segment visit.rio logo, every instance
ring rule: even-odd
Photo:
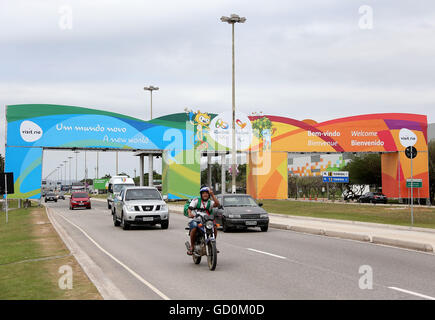
[[[31,121],[26,120],[21,123],[20,128],[20,134],[23,140],[27,142],[33,142],[38,140],[42,137],[43,131],[40,126],[35,123]]]

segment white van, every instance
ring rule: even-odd
[[[133,179],[126,176],[114,176],[109,180],[108,185],[108,195],[107,199],[108,209],[111,209],[114,202],[114,198],[118,195],[120,194],[121,190],[125,187],[134,187],[135,185],[134,181]]]

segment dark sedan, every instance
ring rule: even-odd
[[[363,203],[382,203],[386,204],[388,199],[387,198],[384,194],[377,192],[368,192],[361,196],[358,200],[358,202]]]
[[[52,201],[57,202],[57,198],[56,194],[52,193],[47,193],[45,196],[45,202]]]
[[[255,200],[250,195],[242,194],[230,194],[226,195],[220,195],[217,197],[222,207],[216,208],[216,222],[222,225],[224,233],[230,229],[237,228],[260,227],[261,231],[265,232],[268,230],[269,222],[269,217],[267,212],[262,207],[261,209],[262,204],[257,204]]]

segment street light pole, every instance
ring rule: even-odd
[[[154,119],[153,118],[152,113],[152,95],[153,91],[158,90],[159,90],[159,87],[156,87],[151,85],[147,87],[144,87],[144,90],[149,91],[150,91],[150,120]]]
[[[236,122],[235,115],[235,23],[243,23],[246,21],[246,17],[241,17],[235,14],[231,14],[230,17],[222,16],[221,21],[232,25],[232,147],[231,151],[232,157],[232,193],[236,193],[236,161],[237,163],[236,154],[236,135],[235,120]]]
[[[96,179],[100,178],[99,177],[99,153],[97,150],[96,159]]]
[[[65,172],[65,185],[67,185],[67,160],[65,160],[63,161],[65,165],[64,164]]]
[[[148,175],[148,186],[153,186],[153,154],[150,153],[148,156],[148,161],[149,163],[148,168],[149,166]],[[152,95],[153,91],[158,90],[159,90],[159,87],[156,87],[151,85],[147,87],[144,87],[144,90],[150,91],[150,120],[154,119],[153,118],[152,113]],[[141,176],[143,173],[144,172],[141,172]]]
[[[71,172],[71,167],[72,167],[71,163],[71,159],[73,158],[72,156],[68,156],[69,162],[69,177],[70,185],[72,185]]]
[[[76,158],[75,169],[76,170],[75,173],[75,181],[78,182],[78,155],[79,151],[75,150],[74,153],[76,154]]]
[[[60,166],[60,177],[61,187],[62,189],[63,179],[62,170],[63,164],[62,163],[58,166]]]

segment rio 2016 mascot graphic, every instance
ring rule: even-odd
[[[194,125],[195,130],[194,143],[194,147],[198,149],[208,149],[208,144],[206,136],[210,129],[209,127],[211,120],[211,116],[207,113],[202,113],[199,109],[195,114],[193,111],[186,108],[185,110],[188,115],[190,124]]]
[[[263,117],[255,120],[252,124],[253,132],[256,137],[260,140],[260,143],[263,143],[263,150],[269,150],[271,149],[272,139],[271,139],[273,135],[276,131],[276,128],[272,127],[272,122],[267,117]]]

